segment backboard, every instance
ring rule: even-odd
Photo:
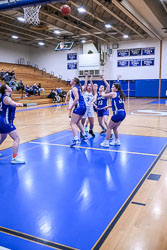
[[[33,5],[39,5],[58,2],[64,2],[69,0],[47,0],[49,1],[45,0],[0,0],[0,11],[9,9],[23,7]]]
[[[67,50],[71,50],[74,42],[60,42],[56,47],[54,50],[57,51]]]

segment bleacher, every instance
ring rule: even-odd
[[[12,98],[14,101],[24,103],[24,104],[31,103],[43,104],[52,103],[52,99],[48,98],[47,97],[52,89],[61,88],[65,91],[67,91],[71,88],[67,82],[44,71],[28,65],[29,66],[14,64],[0,62],[0,72],[2,68],[5,71],[9,70],[10,71],[14,70],[15,72],[16,77],[17,81],[18,81],[22,80],[25,87],[27,85],[25,84],[32,85],[36,82],[37,84],[41,83],[42,88],[46,89],[44,94],[41,90],[40,96],[35,95],[35,96],[32,95],[28,97],[25,97],[25,93],[23,93],[20,91],[13,91],[12,94]],[[3,82],[4,81],[0,80],[2,84]]]

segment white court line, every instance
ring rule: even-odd
[[[119,150],[115,150],[100,148],[87,147],[81,146],[74,146],[76,147],[71,147],[74,148],[79,148],[93,150],[101,151],[112,152],[125,153],[129,154],[142,155],[149,156],[153,156],[157,157],[159,155],[157,154],[151,154],[145,153],[135,152]],[[33,144],[48,145],[63,147],[66,147],[71,148],[70,146],[71,145],[57,144],[52,143],[40,142],[28,142]]]
[[[0,246],[0,250],[12,250],[10,249]]]
[[[73,133],[68,133],[70,134],[63,135],[57,138],[51,140],[51,141],[55,141],[63,138],[72,134]],[[39,144],[41,143],[38,143],[39,145],[35,147],[29,148],[22,151],[22,153],[29,151],[41,145]],[[6,159],[13,156],[11,155],[13,154],[9,155],[5,157],[2,156],[1,158],[2,160]],[[30,141],[26,142],[22,143],[22,144],[29,143],[34,143]],[[37,140],[37,139],[33,139],[33,140]],[[9,149],[7,148],[3,150]],[[47,136],[49,136],[48,134]],[[42,138],[44,137],[40,137]],[[39,137],[38,140],[39,139],[40,139]]]
[[[131,114],[134,115],[132,114],[139,115],[146,115],[149,116],[147,115],[152,116],[167,116],[167,111],[165,110],[158,110],[160,111],[154,110],[148,110],[145,109],[141,110],[137,110],[134,112],[129,113]]]

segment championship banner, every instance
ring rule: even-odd
[[[77,53],[68,53],[67,56],[67,60],[77,60]]]
[[[77,69],[77,63],[68,63],[67,65],[67,69],[70,70]]]

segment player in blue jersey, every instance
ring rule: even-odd
[[[123,120],[125,119],[126,115],[126,113],[124,107],[125,96],[121,88],[121,85],[118,83],[114,83],[112,87],[112,92],[106,94],[104,93],[101,95],[108,98],[112,98],[112,105],[111,105],[113,112],[113,114],[109,123],[107,129],[106,139],[101,143],[101,146],[105,147],[109,147],[109,145],[120,145],[120,141],[118,135],[118,128]],[[110,143],[109,142],[110,137],[111,133],[111,130],[113,130],[115,136],[115,140]]]
[[[106,110],[107,104],[107,98],[103,96],[102,95],[103,92],[108,93],[110,88],[109,84],[108,83],[104,78],[102,75],[101,78],[104,82],[106,86],[106,88],[104,85],[100,85],[99,90],[97,94],[97,98],[95,103],[94,106],[97,111],[98,120],[99,124],[102,129],[101,133],[99,134],[103,134],[107,131],[108,121],[109,112],[107,108]],[[103,126],[103,122],[104,120],[104,124]]]
[[[13,101],[10,97],[12,90],[9,86],[4,84],[0,88],[0,146],[6,138],[8,134],[13,140],[14,141],[13,146],[13,155],[11,163],[16,164],[23,164],[26,162],[24,161],[19,159],[17,155],[18,151],[18,148],[20,140],[17,130],[13,123],[15,117],[15,113],[16,107],[21,107],[24,105],[21,103],[17,103]]]
[[[82,89],[80,84],[80,80],[78,78],[74,78],[71,82],[70,84],[72,85],[72,93],[73,103],[71,107],[69,107],[69,110],[71,110],[74,108],[71,119],[71,126],[74,137],[73,144],[72,142],[71,147],[75,146],[80,144],[80,141],[78,137],[78,132],[77,127],[79,128],[82,134],[82,138],[83,140],[87,139],[86,135],[85,134],[83,125],[81,123],[82,116],[84,115],[86,111],[86,107],[84,99],[82,95]]]

